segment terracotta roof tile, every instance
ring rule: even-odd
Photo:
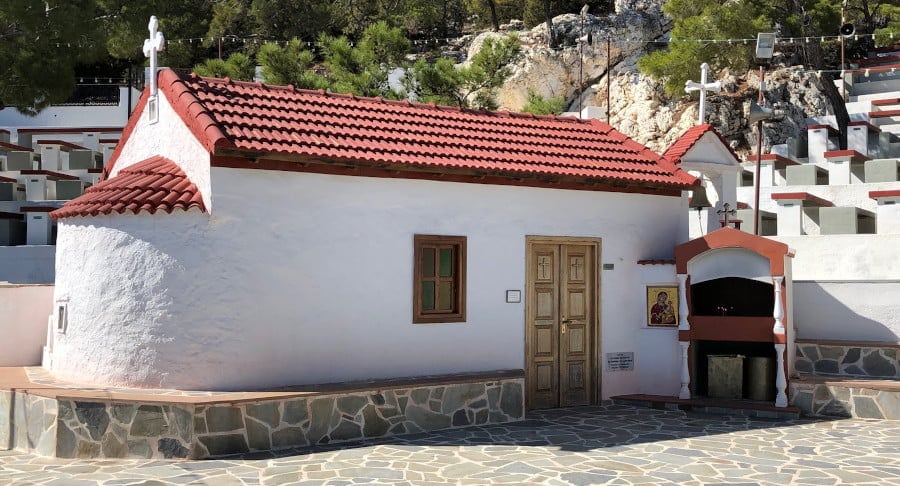
[[[99,214],[122,213],[129,211],[136,214],[143,210],[152,213],[162,210],[169,214],[176,209],[187,210],[195,206],[205,213],[206,211],[199,189],[175,163],[163,157],[156,156],[123,169],[114,177],[103,181],[87,189],[84,194],[66,203],[59,209],[50,214],[52,218],[57,219],[78,216],[94,216]]]
[[[244,82],[179,75],[169,69],[159,73],[159,86],[198,140],[213,154],[218,147],[256,154],[276,155],[355,164],[397,164],[416,169],[477,170],[494,175],[517,176],[522,175],[579,177],[607,183],[622,182],[639,186],[674,189],[693,185],[696,179],[601,121],[503,112],[489,112],[337,94]]]

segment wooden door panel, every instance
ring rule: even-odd
[[[557,312],[555,303],[556,297],[554,294],[554,288],[550,286],[536,289],[535,296],[535,320],[546,320],[555,321]]]
[[[586,350],[586,334],[583,327],[566,326],[568,327],[567,332],[568,347],[569,355],[581,354],[583,355]]]
[[[587,319],[585,302],[586,298],[585,293],[585,289],[570,289],[568,291],[567,302],[568,300],[567,312],[566,317],[571,320],[578,320],[583,321]]]
[[[561,317],[561,332],[564,337],[561,341],[560,352],[560,406],[589,404],[591,400],[590,365],[590,334],[588,330],[592,320],[591,310],[592,306],[592,274],[591,270],[593,263],[591,257],[592,247],[584,245],[562,245],[560,252],[562,259],[566,263],[560,285],[562,301],[561,306],[566,312]]]
[[[528,325],[529,358],[530,368],[527,373],[527,393],[526,400],[530,409],[559,407],[559,280],[558,276],[559,258],[559,247],[555,245],[534,245],[529,263],[529,274],[533,280],[528,297],[533,302]]]
[[[527,316],[526,378],[528,382],[526,404],[531,409],[587,404],[592,402],[593,345],[595,284],[596,272],[593,245],[577,244],[533,244],[529,248],[527,297],[531,302]]]

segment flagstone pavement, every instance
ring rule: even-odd
[[[900,422],[858,419],[777,421],[769,419],[706,415],[605,404],[600,406],[562,409],[529,413],[526,421],[503,425],[479,426],[330,446],[202,461],[116,460],[70,460],[43,458],[11,451],[0,451],[0,484],[29,485],[161,485],[178,484],[237,485],[464,484],[544,484],[551,485],[620,484],[760,484],[769,485],[900,484]]]

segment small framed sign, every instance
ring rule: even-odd
[[[634,371],[634,352],[614,352],[612,353],[606,353],[606,371]]]
[[[647,286],[647,325],[651,327],[676,327],[678,324],[678,286]]]
[[[506,290],[506,303],[521,303],[521,290]]]

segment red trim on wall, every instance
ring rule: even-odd
[[[4,148],[13,151],[22,151],[33,152],[33,149],[29,147],[13,144],[5,142],[0,142],[0,148]]]
[[[760,157],[760,160],[765,161],[773,161],[777,165],[800,165],[800,163],[792,159],[783,156],[779,154],[773,154],[765,154]]]
[[[52,171],[44,170],[21,170],[20,174],[24,176],[31,175],[42,175],[46,176],[50,180],[79,180],[79,177],[67,174]]]
[[[875,111],[869,112],[869,118],[887,118],[891,117],[900,116],[900,109],[895,109],[891,110],[885,110]]]
[[[775,334],[773,333],[774,317],[743,317],[727,316],[723,317],[713,316],[690,316],[691,326],[691,340],[729,341],[748,342],[773,342]]]
[[[838,135],[839,131],[830,125],[826,124],[818,124],[814,125],[808,125],[807,127],[808,131],[814,130],[825,129],[829,131],[829,135]]]
[[[900,197],[900,190],[883,190],[879,191],[870,191],[868,196],[872,199],[886,198],[895,197]]]
[[[707,251],[722,248],[743,248],[754,252],[770,260],[771,275],[784,275],[784,257],[792,257],[793,255],[786,244],[760,236],[753,235],[737,229],[727,227],[719,229],[704,236],[679,245],[675,247],[676,273],[681,274],[687,274],[687,266],[690,260]]]
[[[835,151],[827,151],[823,154],[825,158],[850,157],[852,161],[866,161],[872,159],[864,155],[855,150],[837,150]]]
[[[789,193],[777,193],[771,194],[771,199],[776,200],[797,200],[807,202],[814,206],[833,207],[833,203],[817,196],[812,195],[806,192],[791,192]]]
[[[39,140],[33,143],[40,145],[59,145],[61,149],[66,151],[71,150],[88,150],[87,148],[67,141],[59,140]]]
[[[58,207],[38,206],[23,206],[18,209],[23,212],[31,212],[48,213],[58,209]]]
[[[866,121],[855,121],[848,123],[848,127],[865,126],[869,132],[876,133],[880,133],[882,129]]]
[[[28,128],[18,129],[16,133],[69,133],[73,134],[94,133],[115,133],[122,132],[123,128],[113,127],[76,127],[62,128],[56,127],[58,128]]]

